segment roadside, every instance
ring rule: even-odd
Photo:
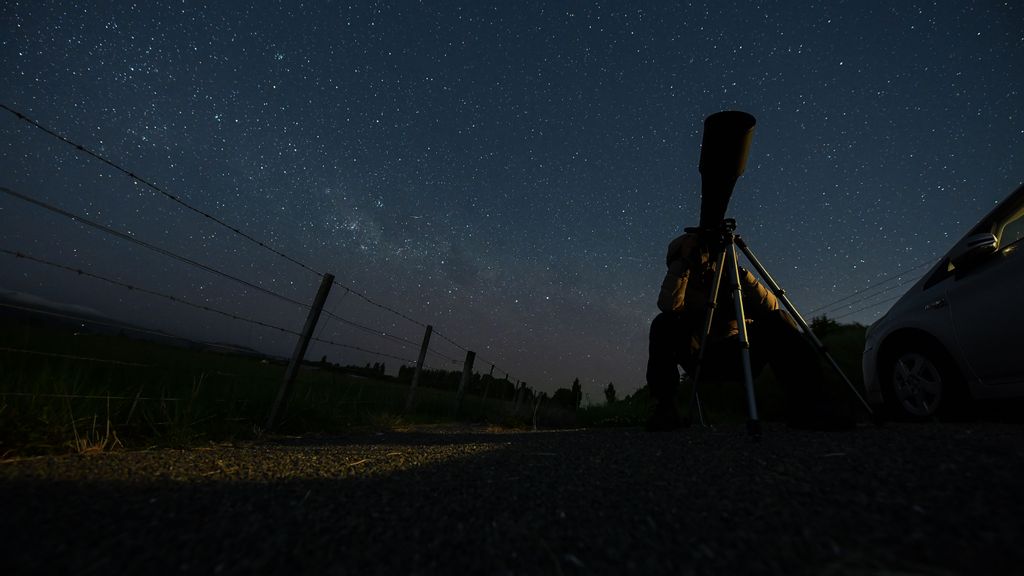
[[[958,424],[892,425],[831,434],[800,432],[769,423],[761,442],[752,442],[738,426],[653,435],[632,429],[531,432],[453,428],[354,433],[317,439],[298,437],[196,448],[32,458],[0,465],[0,528],[5,534],[0,550],[15,573],[290,573],[679,574],[766,573],[771,574],[1014,573],[1024,560],[1020,515],[1024,502],[1019,480],[1024,474],[1024,426],[1015,423],[980,422]]]

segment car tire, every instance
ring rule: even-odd
[[[882,389],[886,410],[893,419],[908,421],[921,421],[960,416],[967,411],[969,398],[962,379],[944,352],[933,346],[917,344],[902,347],[888,357],[881,370]]]

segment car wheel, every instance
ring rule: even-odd
[[[914,346],[902,349],[892,356],[883,369],[883,392],[887,409],[894,418],[919,421],[953,414],[965,407],[965,395],[956,371],[943,353],[931,347]]]

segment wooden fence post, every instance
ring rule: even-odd
[[[266,425],[266,431],[271,431],[277,423],[277,419],[287,402],[291,387],[297,375],[323,307],[334,281],[334,275],[326,273],[323,277],[313,303],[307,316],[306,322],[297,342],[293,355],[286,371],[285,376],[271,409]]]
[[[405,413],[410,413],[413,407],[415,394],[417,388],[432,332],[432,325],[427,325],[426,327],[417,362],[407,399],[405,409]]]
[[[483,398],[481,405],[482,415],[486,417],[487,400],[489,396],[489,390],[493,381],[493,374],[495,367],[492,363],[491,366],[487,381],[485,387]]]
[[[457,417],[459,413],[464,397],[468,382],[472,374],[472,371],[475,358],[475,352],[471,351],[467,351],[460,383],[458,390],[453,417]]]

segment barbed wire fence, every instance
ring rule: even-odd
[[[458,397],[461,402],[466,380],[473,374],[475,352],[430,325],[392,307],[295,257],[158,185],[134,171],[1,102],[0,107],[26,124],[146,187],[187,211],[208,221],[272,255],[320,278],[321,288],[313,303],[306,303],[225,271],[218,267],[139,238],[135,234],[106,225],[88,217],[6,186],[0,186],[0,192],[8,197],[45,210],[54,215],[165,257],[307,311],[306,325],[301,332],[263,320],[194,301],[190,298],[114,279],[94,271],[44,258],[13,247],[1,247],[0,253],[56,270],[102,282],[108,285],[221,317],[229,320],[299,338],[289,369],[267,421],[267,428],[273,428],[277,414],[287,403],[290,385],[303,361],[309,342],[313,342],[415,365],[415,371],[406,404],[406,411],[413,409],[419,374],[426,368],[427,355],[439,359],[446,368],[459,364],[460,360],[428,345],[431,332],[441,341],[466,354]],[[373,308],[425,330],[422,344],[391,329],[379,328],[341,316],[331,309],[323,309],[333,286],[344,291],[339,300],[351,295]],[[322,337],[331,324],[350,328],[404,348],[422,347],[419,359],[415,363],[407,357]],[[121,326],[142,333],[157,334],[164,338],[187,339],[149,328]],[[495,362],[480,359],[490,365],[490,376],[499,367]],[[512,377],[509,371],[498,369],[505,373],[504,381],[511,383]],[[92,318],[80,319],[93,323],[102,322]],[[35,309],[40,314],[48,311]]]

